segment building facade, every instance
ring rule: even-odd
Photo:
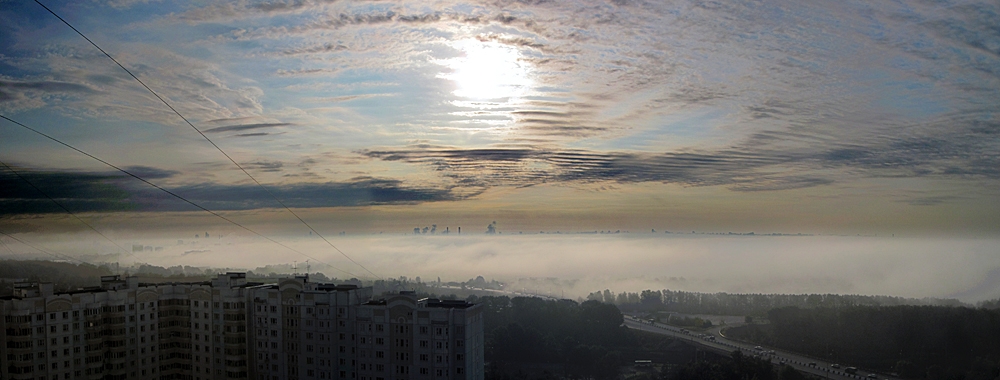
[[[470,304],[464,301],[443,301],[432,299],[418,299],[415,295],[405,292],[380,300],[371,300],[371,289],[346,285],[310,284],[305,276],[280,281],[277,285],[260,286],[250,289],[250,314],[254,330],[250,337],[253,356],[251,360],[256,380],[303,379],[349,379],[372,380],[407,379],[484,379],[484,344],[481,306]]]
[[[17,284],[13,295],[0,298],[0,333],[4,344],[0,348],[0,380],[125,379],[269,379],[350,379],[373,380],[402,379],[484,379],[482,307],[464,302],[421,299],[407,292],[372,301],[372,289],[355,286],[311,283],[306,275],[280,280],[278,284],[247,283],[244,273],[230,272],[201,283],[139,284],[135,277],[104,276],[98,288],[54,294],[51,284]]]

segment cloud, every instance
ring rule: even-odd
[[[74,213],[136,211],[140,212],[197,211],[190,205],[122,175],[107,173],[26,171],[21,174],[51,197],[56,199]],[[278,185],[266,185],[269,191],[289,207],[301,208],[358,206],[392,204],[409,204],[457,200],[463,198],[446,189],[436,189],[407,186],[402,181],[375,177],[357,177],[347,181],[318,183],[294,183]],[[213,211],[232,210],[255,210],[265,208],[281,208],[274,200],[255,184],[233,185],[210,183],[200,183],[191,185],[163,186],[168,190]],[[17,215],[63,213],[63,210],[22,180],[7,171],[0,174],[0,215]],[[161,179],[173,176],[174,172],[148,167],[131,167],[137,175],[150,175],[146,179]],[[279,171],[284,166],[279,162],[244,163],[245,167],[261,171]]]
[[[291,123],[257,123],[253,124],[247,124],[231,125],[211,128],[203,131],[209,133],[216,133],[238,131],[243,131],[266,128],[271,128],[292,125]]]
[[[281,161],[256,161],[242,164],[243,168],[251,169],[255,171],[268,172],[276,172],[280,171],[284,165]]]
[[[526,147],[520,148],[475,149],[443,148],[423,148],[396,150],[368,150],[358,152],[368,157],[391,161],[426,164],[447,176],[484,186],[529,186],[549,182],[577,182],[586,183],[608,181],[623,183],[657,182],[674,183],[692,186],[740,184],[740,189],[748,190],[754,187],[737,178],[752,175],[752,169],[791,162],[789,159],[755,156],[736,151],[724,151],[711,154],[694,152],[655,154],[635,152],[600,152],[580,150],[558,150]],[[783,184],[769,187],[775,189],[783,187],[790,188],[829,183],[820,180],[790,179],[772,179]],[[758,184],[757,189],[764,189]]]
[[[168,36],[161,45],[124,41],[117,46],[122,61],[193,120],[210,120],[208,133],[233,133],[231,142],[252,148],[261,170],[279,172],[301,160],[266,137],[293,124],[308,132],[279,139],[307,150],[327,144],[362,153],[351,165],[411,164],[407,179],[452,196],[461,188],[473,194],[486,188],[546,184],[668,183],[686,186],[722,186],[742,193],[843,185],[865,177],[956,181],[975,186],[1000,180],[1000,103],[1000,33],[995,26],[1000,9],[995,3],[974,1],[957,4],[842,2],[567,2],[503,1],[472,3],[447,0],[433,3],[385,2],[247,2],[171,7],[152,24],[143,19],[127,26],[138,35]],[[1,61],[13,69],[0,78],[0,108],[19,110],[35,109],[93,122],[118,119],[174,124],[177,118],[101,56],[68,40],[40,39],[43,25],[7,26],[16,42]],[[516,61],[530,70],[531,83],[517,103],[463,102],[451,90],[442,61],[464,54],[450,44],[458,40],[482,42],[518,53]],[[945,193],[902,201],[915,205],[931,205],[949,201]],[[362,94],[376,91],[392,82],[392,94]],[[426,139],[428,146],[404,146],[411,139]],[[380,101],[351,101],[381,95]],[[307,108],[321,102],[338,104]]]
[[[312,69],[302,69],[292,70],[280,69],[275,73],[280,76],[296,76],[319,75],[325,75],[336,74],[341,70],[326,68],[314,68]]]
[[[269,191],[289,207],[302,208],[359,206],[389,204],[414,204],[428,202],[458,200],[449,190],[409,187],[398,180],[368,177],[357,177],[345,182],[301,183],[273,186],[266,185]],[[280,207],[258,187],[247,185],[224,185],[205,183],[196,185],[182,186],[170,189],[201,205],[212,210],[249,210]]]
[[[270,135],[270,133],[266,132],[259,132],[255,133],[247,133],[234,135],[233,137],[258,137]]]
[[[797,189],[834,184],[835,180],[828,178],[807,177],[797,176],[790,176],[773,178],[766,176],[760,176],[759,178],[755,178],[745,181],[737,181],[737,184],[728,187],[732,190],[745,192],[754,191],[771,191]]]
[[[312,101],[317,102],[344,102],[363,99],[367,99],[379,97],[389,97],[398,95],[399,94],[387,93],[382,93],[378,94],[368,94],[348,95],[335,97],[321,98],[311,99]]]
[[[55,96],[92,96],[98,94],[97,90],[87,85],[65,81],[39,80],[5,80],[0,77],[0,110],[16,110],[36,108],[46,104],[43,99]]]
[[[30,185],[7,170],[0,171],[0,215],[36,214],[49,213],[65,213],[63,209],[49,199],[53,198],[72,212],[121,211],[134,210],[137,205],[130,201],[129,189],[119,183],[123,177],[105,173],[51,172],[34,172],[21,169],[18,173],[32,184]],[[148,174],[155,171],[145,170]],[[36,187],[45,193],[40,193]]]
[[[6,100],[0,106],[15,112],[43,108],[53,113],[79,119],[84,118],[99,120],[106,123],[110,120],[127,120],[147,122],[174,123],[179,119],[173,112],[99,52],[90,47],[73,42],[53,41],[40,51],[17,49],[4,57],[4,63],[18,76],[2,78],[1,97]],[[164,47],[134,42],[129,42],[114,56],[184,116],[192,120],[230,118],[257,115],[261,113],[260,97],[262,90],[244,83],[231,83],[232,74],[220,72],[216,63],[181,55]]]
[[[45,92],[61,92],[72,93],[91,94],[97,91],[85,85],[75,83],[56,81],[14,81],[0,80],[0,92],[4,92],[5,89],[9,91],[16,90],[33,90]]]
[[[172,177],[181,173],[177,171],[145,166],[129,166],[124,168],[125,170],[135,175],[149,180],[156,179],[163,179]]]
[[[906,203],[917,206],[934,206],[942,204],[951,201],[960,199],[963,197],[942,195],[943,196],[929,196],[919,197],[913,198],[906,200]]]
[[[365,149],[357,153],[370,158],[430,166],[434,171],[461,184],[490,187],[521,187],[547,183],[592,183],[606,181],[622,183],[660,182],[692,186],[724,186],[739,192],[785,190],[829,185],[851,177],[911,178],[930,177],[960,179],[974,178],[1000,180],[1000,156],[990,152],[992,144],[971,138],[945,140],[923,136],[874,136],[857,135],[847,141],[828,141],[830,137],[804,130],[793,134],[760,133],[728,148],[695,150],[691,149],[659,153],[585,150],[532,146],[470,149],[426,144],[399,149]],[[929,204],[945,200],[931,197],[911,204]]]

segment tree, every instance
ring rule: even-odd
[[[662,294],[659,290],[655,291],[647,290],[643,290],[640,295],[640,304],[645,307],[650,308],[657,308],[662,305]]]

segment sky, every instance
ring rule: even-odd
[[[265,1],[199,2],[133,0],[42,2],[107,52],[152,90],[156,96],[38,3],[25,0],[0,0],[0,116],[0,191],[0,231],[12,234],[73,233],[90,230],[78,217],[115,239],[180,236],[241,229],[10,121],[38,130],[243,225],[274,235],[304,236],[309,230],[281,206],[286,205],[324,234],[405,234],[426,226],[481,235],[494,220],[502,233],[623,231],[633,233],[766,233],[996,239],[1000,231],[1000,6],[995,1],[544,1]]]

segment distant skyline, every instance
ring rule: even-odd
[[[117,0],[45,3],[136,74],[284,202],[328,235],[402,233],[433,224],[480,235],[493,220],[503,232],[631,230],[926,236],[998,236],[1000,228],[1000,4],[987,1],[830,2],[600,1],[175,2]],[[0,113],[128,170],[238,222],[300,237],[309,232],[211,145],[107,58],[35,2],[5,0],[0,7]],[[201,232],[226,223],[7,121],[0,119],[0,159],[100,230],[164,236]],[[0,231],[56,233],[89,230],[6,169],[0,168]]]

